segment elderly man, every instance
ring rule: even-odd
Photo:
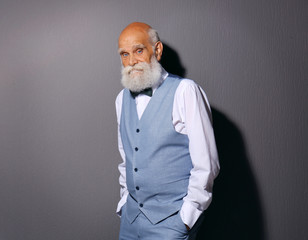
[[[130,24],[121,32],[118,42],[118,49],[122,63],[122,83],[124,88],[116,98],[116,107],[118,126],[118,145],[123,162],[119,165],[121,192],[121,199],[118,204],[117,212],[121,217],[121,222],[119,238],[125,240],[137,239],[162,240],[189,239],[198,227],[196,223],[203,212],[211,203],[213,182],[219,171],[219,165],[211,118],[209,103],[203,90],[191,80],[172,75],[166,72],[159,63],[163,52],[163,45],[158,36],[157,32],[148,25],[144,23],[135,22]]]

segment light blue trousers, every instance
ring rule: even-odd
[[[138,215],[136,219],[131,223],[127,220],[126,213],[125,204],[122,209],[121,224],[120,229],[119,240],[138,240],[136,239],[146,240],[190,240],[195,238],[190,235],[194,235],[197,226],[194,226],[193,231],[187,231],[186,227],[182,221],[179,213],[175,214],[156,224],[152,224],[141,211],[139,215]]]

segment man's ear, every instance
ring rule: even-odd
[[[159,61],[161,60],[161,58],[163,50],[163,46],[162,42],[158,41],[157,43],[156,41],[155,48],[155,56],[158,62]]]

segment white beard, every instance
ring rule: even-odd
[[[150,88],[158,84],[160,80],[162,71],[161,66],[155,57],[153,56],[150,63],[142,62],[136,64],[136,65],[132,66],[122,67],[122,77],[121,82],[124,87],[127,88],[133,92],[138,92],[143,90],[147,88]]]

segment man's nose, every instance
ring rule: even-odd
[[[129,59],[129,65],[132,66],[133,66],[138,62],[134,55],[131,55]]]

